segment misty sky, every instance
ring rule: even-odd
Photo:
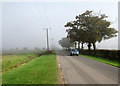
[[[43,49],[41,48],[46,48],[46,30],[45,32],[44,28],[51,28],[49,31],[49,39],[50,47],[60,47],[58,43],[59,40],[67,35],[66,30],[66,29],[64,26],[66,23],[75,19],[75,16],[81,14],[87,10],[92,10],[96,13],[100,11],[100,12],[106,14],[108,17],[107,21],[108,20],[114,23],[110,26],[118,30],[118,3],[114,2],[73,2],[38,2],[40,3],[34,2],[36,3],[30,2],[4,2],[2,5],[2,23],[3,27],[2,34],[2,41],[3,49],[16,48],[16,47],[19,48],[27,47],[30,49],[36,47]],[[118,37],[107,40],[97,44],[97,48],[104,49],[117,49],[118,47]],[[53,37],[53,41],[51,40]]]

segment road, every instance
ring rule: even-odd
[[[118,68],[113,66],[111,66],[107,64],[102,63],[94,60],[91,60],[91,59],[79,56],[69,56],[69,52],[61,50],[58,50],[57,53],[62,69],[63,75],[65,79],[65,83],[68,84],[118,84]]]

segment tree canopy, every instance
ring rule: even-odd
[[[96,44],[94,43],[98,42],[102,42],[100,41],[108,39],[118,36],[115,34],[119,32],[118,31],[111,27],[110,28],[111,22],[106,20],[106,18],[107,18],[109,17],[104,14],[95,15],[94,16],[93,11],[88,11],[88,10],[84,13],[76,16],[76,17],[74,21],[67,22],[67,25],[66,23],[65,27],[69,27],[70,28],[66,30],[68,34],[67,37],[71,39],[71,41],[75,42],[75,41],[79,42],[83,44],[83,43],[87,43],[88,44],[88,48],[90,51],[91,45],[92,43],[93,45],[94,51],[96,48]]]
[[[73,42],[70,41],[70,39],[65,37],[66,38],[61,38],[63,39],[59,40],[59,44],[63,47],[67,49],[71,49],[69,48],[73,46]]]

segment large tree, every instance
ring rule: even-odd
[[[118,36],[116,34],[118,31],[113,28],[110,27],[111,24],[112,23],[106,20],[107,16],[104,14],[94,15],[92,11],[86,11],[86,12],[75,17],[77,18],[73,21],[72,22],[68,22],[65,26],[66,27],[70,27],[68,31],[67,30],[68,34],[68,35],[70,38],[71,39],[75,41],[78,41],[82,43],[88,43],[88,48],[90,52],[91,44],[93,44],[94,51],[96,48],[96,42],[101,42],[103,40],[109,39],[113,37],[114,37]]]
[[[76,16],[76,18],[83,30],[85,30],[88,34],[86,35],[90,35],[88,37],[88,41],[87,39],[89,49],[90,51],[91,43],[93,44],[94,51],[96,48],[96,47],[95,43],[97,42],[101,42],[102,40],[109,39],[113,37],[114,37],[118,36],[116,34],[118,31],[113,28],[110,28],[110,25],[111,23],[105,19],[108,17],[104,14],[96,15],[94,15],[92,11],[86,11],[86,12],[78,16]]]

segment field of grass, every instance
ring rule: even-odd
[[[37,58],[33,59],[27,63],[21,65],[15,68],[5,72],[2,75],[2,83],[5,84],[57,84],[58,82],[58,74],[57,67],[56,54],[54,53],[55,54],[44,55]]]
[[[81,56],[95,60],[100,62],[108,64],[113,66],[120,67],[120,63],[117,62],[119,61],[115,61],[109,60],[104,58],[91,56],[85,55],[79,55]]]
[[[35,53],[30,53],[28,54],[18,54],[10,55],[6,55],[2,56],[2,72],[4,72],[8,70],[12,67],[24,62],[29,60],[31,59],[27,56],[33,57],[31,58],[36,58],[37,56],[37,54]]]
[[[0,53],[0,86],[2,85],[2,77],[1,79],[2,75],[2,57]]]

